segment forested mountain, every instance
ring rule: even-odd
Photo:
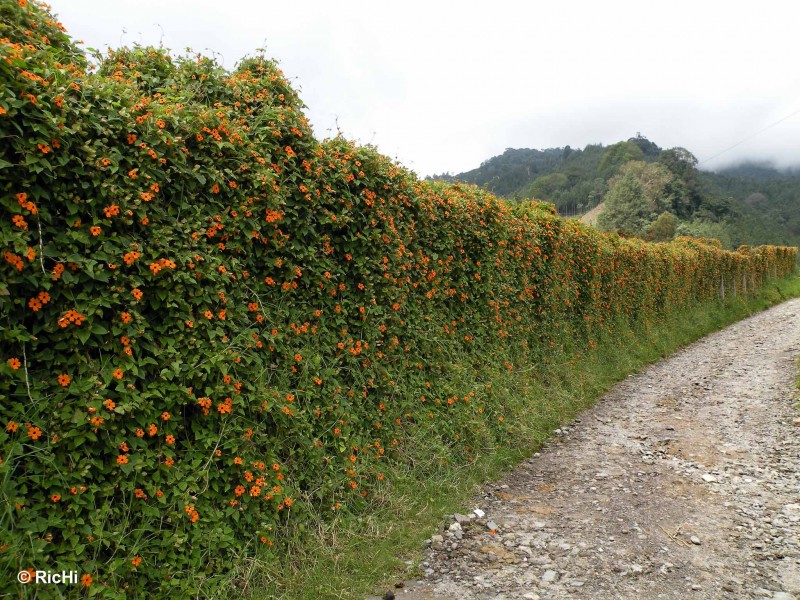
[[[594,144],[583,148],[511,149],[482,163],[478,168],[456,175],[435,176],[431,178],[474,184],[512,200],[532,198],[552,202],[563,216],[577,216],[605,202],[597,223],[600,228],[656,240],[682,235],[719,238],[726,247],[763,243],[800,245],[800,167],[782,170],[764,162],[746,162],[715,172],[697,170],[697,159],[685,148],[662,149],[641,135],[609,146]]]
[[[757,161],[748,161],[718,169],[715,172],[720,175],[750,179],[779,179],[800,178],[800,166],[781,169],[769,162]]]

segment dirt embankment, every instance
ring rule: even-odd
[[[800,346],[800,300],[792,300],[713,334],[623,382],[569,427],[561,430],[543,450],[500,481],[486,487],[460,515],[452,516],[434,537],[422,568],[427,576],[393,591],[400,600],[470,599],[632,598],[751,598],[800,599],[800,415],[794,383]]]
[[[604,203],[600,203],[590,211],[581,216],[580,221],[588,225],[594,226],[600,213],[604,207]]]

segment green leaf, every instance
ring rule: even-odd
[[[100,335],[105,335],[108,333],[108,329],[102,325],[98,323],[96,323],[92,325],[91,331],[93,334]]]

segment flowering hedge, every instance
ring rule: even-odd
[[[386,461],[400,460],[410,432],[428,431],[454,447],[467,462],[482,438],[502,439],[506,428],[501,397],[491,386],[491,373],[542,360],[568,331],[590,344],[621,320],[633,323],[657,319],[725,294],[744,293],[795,269],[797,249],[768,247],[727,252],[711,242],[683,239],[664,245],[621,239],[557,217],[549,204],[508,204],[474,188],[422,182],[375,151],[337,139],[320,143],[313,136],[297,96],[273,61],[249,57],[231,74],[204,57],[172,59],[161,49],[137,48],[110,52],[94,73],[51,14],[36,2],[0,1],[0,438],[3,525],[0,537],[0,589],[14,589],[13,576],[22,568],[79,570],[79,591],[113,596],[209,592],[241,547],[281,550],[283,537],[301,527],[309,515],[367,503],[383,481]],[[468,380],[454,376],[452,356],[466,357],[476,376]]]

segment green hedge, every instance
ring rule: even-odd
[[[3,527],[0,533],[0,589],[11,590],[19,569],[78,569],[84,583],[60,591],[114,596],[212,593],[235,556],[261,551],[283,552],[287,536],[299,534],[311,515],[367,508],[388,461],[401,460],[410,432],[426,431],[450,444],[459,460],[472,461],[476,444],[503,439],[507,428],[500,394],[492,388],[492,372],[542,363],[568,332],[591,345],[622,318],[635,323],[662,318],[725,294],[746,293],[795,269],[797,249],[769,247],[726,252],[712,242],[684,239],[663,245],[609,236],[556,216],[551,206],[532,202],[512,206],[474,188],[424,183],[373,150],[340,140],[316,141],[296,94],[273,61],[249,57],[231,74],[204,57],[170,58],[164,50],[140,47],[112,52],[93,70],[50,14],[36,2],[2,0],[0,7],[0,443]],[[453,356],[468,357],[472,384],[454,374]]]

